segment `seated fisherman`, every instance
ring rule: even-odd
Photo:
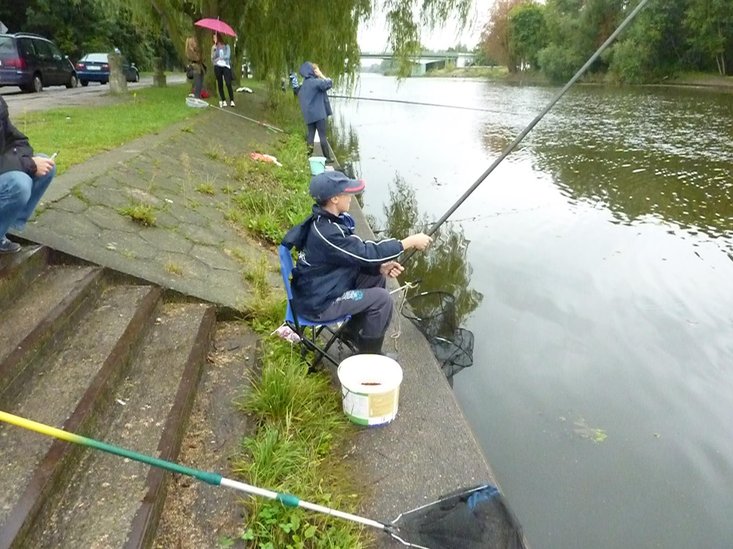
[[[47,157],[34,154],[27,137],[13,126],[10,120],[6,102],[0,96],[0,254],[14,253],[22,249],[19,244],[8,239],[5,233],[12,227],[22,230],[55,175],[55,162]]]
[[[428,235],[420,233],[409,236],[400,241],[390,238],[378,241],[363,240],[354,233],[355,222],[348,212],[353,194],[364,190],[364,182],[350,179],[339,171],[327,171],[313,177],[310,184],[310,194],[316,201],[312,215],[289,231],[282,242],[289,248],[295,247],[299,252],[291,283],[294,305],[298,314],[314,321],[335,319],[348,314],[353,316],[347,327],[360,353],[381,354],[384,337],[390,321],[393,309],[391,298],[386,286],[386,277],[396,278],[405,269],[395,260],[403,251],[412,248],[424,251],[432,240]]]

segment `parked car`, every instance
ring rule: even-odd
[[[76,71],[68,56],[63,55],[57,46],[51,41],[37,34],[25,33],[0,34],[0,86],[19,86],[23,91],[32,92],[41,92],[44,86],[64,85],[68,88],[73,88],[77,86],[78,80]]]
[[[105,85],[109,80],[109,68],[108,53],[88,53],[79,60],[76,65],[76,69],[80,83],[84,86],[87,86],[89,82],[99,82]],[[122,67],[128,82],[138,82],[140,78],[138,69],[133,63],[129,63],[123,55],[122,60]]]

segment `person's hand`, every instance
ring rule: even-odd
[[[35,175],[40,176],[44,176],[48,174],[52,169],[55,165],[55,161],[49,158],[37,156],[32,158],[36,166],[36,170]]]
[[[418,234],[411,235],[401,241],[405,250],[412,248],[415,248],[420,251],[424,251],[432,241],[433,239],[429,236],[423,233],[416,233]]]
[[[388,261],[380,265],[380,274],[386,277],[392,278],[396,278],[404,271],[404,267],[396,261]]]

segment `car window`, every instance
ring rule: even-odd
[[[26,58],[29,57],[35,57],[36,53],[33,43],[30,39],[26,38],[18,38],[18,47],[20,55]]]
[[[53,53],[49,43],[43,40],[33,40],[33,44],[39,58],[45,60],[49,60],[53,59]]]
[[[91,53],[85,55],[82,59],[82,61],[89,62],[108,63],[108,55],[105,53]]]
[[[16,55],[15,46],[14,41],[12,37],[4,36],[0,36],[0,57],[4,58],[13,57]]]
[[[58,60],[63,59],[63,55],[56,45],[50,42],[48,44],[51,50],[54,59]]]

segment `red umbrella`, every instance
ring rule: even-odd
[[[221,34],[224,34],[236,37],[236,32],[226,23],[218,19],[209,18],[205,18],[195,22],[195,25],[204,28],[214,31]]]

